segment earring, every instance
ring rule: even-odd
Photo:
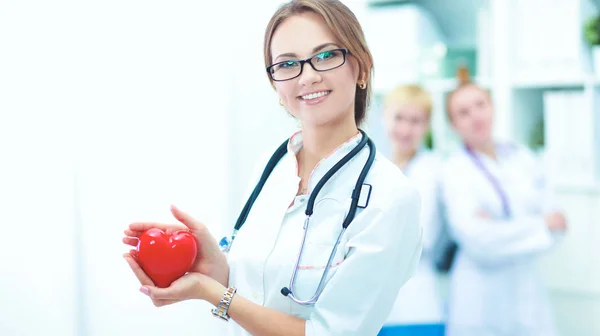
[[[279,98],[279,102],[280,106],[284,106],[283,102],[281,98]]]
[[[358,83],[359,88],[364,90],[364,88],[365,90],[367,86],[366,81],[362,80],[361,79]]]

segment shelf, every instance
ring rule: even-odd
[[[534,77],[536,78],[527,77],[515,78],[512,82],[512,87],[516,89],[540,89],[581,88],[599,86],[600,84],[600,79],[593,75],[579,75],[581,76],[564,77],[556,76]]]
[[[564,181],[553,182],[553,190],[558,193],[563,194],[577,194],[596,195],[600,195],[600,182],[584,183],[577,181],[570,182]]]
[[[457,79],[453,78],[446,78],[442,79],[436,79],[426,80],[422,82],[422,85],[428,90],[433,93],[447,93],[455,89],[458,84]],[[491,80],[487,78],[476,78],[472,81],[476,84],[486,89],[491,89]]]

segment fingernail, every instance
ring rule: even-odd
[[[146,295],[149,295],[150,293],[149,289],[145,287],[141,287],[140,289],[140,293],[141,292]]]

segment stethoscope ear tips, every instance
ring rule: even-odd
[[[287,297],[290,293],[290,291],[287,287],[283,287],[281,290],[281,294]]]

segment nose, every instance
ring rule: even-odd
[[[322,78],[319,72],[313,69],[313,67],[307,62],[302,65],[304,66],[303,67],[302,72],[299,78],[299,84],[303,86],[310,86],[319,83],[322,79]]]
[[[396,126],[397,134],[402,136],[406,136],[409,132],[410,133],[411,126],[409,121],[402,119],[404,120],[401,120],[397,121]]]
[[[410,122],[406,120],[401,120],[398,124],[398,129],[404,133],[406,133],[410,128]]]

